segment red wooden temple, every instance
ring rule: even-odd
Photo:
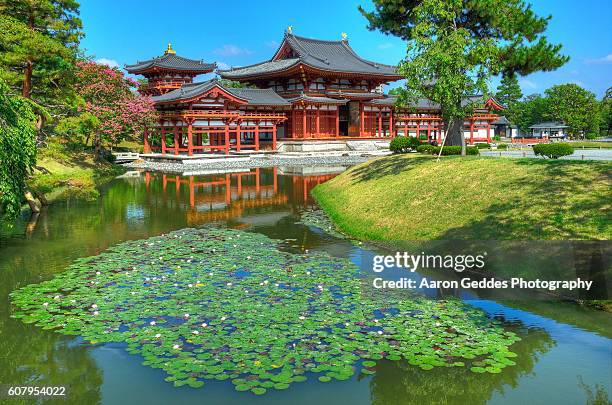
[[[177,56],[170,46],[163,56],[125,67],[129,73],[145,75],[149,83],[140,91],[152,95],[161,116],[160,124],[144,131],[144,153],[154,152],[191,155],[207,151],[229,153],[233,151],[270,149],[276,150],[279,141],[321,142],[344,140],[374,140],[389,139],[398,135],[415,136],[425,142],[443,142],[444,128],[439,106],[425,99],[403,108],[396,107],[394,98],[382,92],[384,85],[402,78],[393,67],[361,58],[350,46],[344,33],[341,41],[329,41],[305,38],[294,35],[289,27],[285,34],[282,43],[271,59],[254,65],[218,71],[225,82],[215,79],[203,82],[193,82],[194,77],[214,70],[215,65]],[[485,100],[481,97],[469,100],[480,105],[464,123],[466,140],[470,143],[491,141],[491,124],[499,118],[495,112],[504,108],[493,99]],[[237,82],[247,87],[238,88],[227,84]]]

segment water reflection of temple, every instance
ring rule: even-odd
[[[290,175],[283,174],[283,169],[273,168],[259,168],[230,172],[187,176],[150,172],[144,173],[144,181],[148,196],[152,190],[161,188],[162,199],[158,203],[175,206],[186,212],[187,223],[192,225],[241,217],[246,211],[272,207],[301,209],[315,204],[309,193],[315,186],[336,176],[338,171],[333,169],[328,172],[312,172],[301,170],[297,173],[291,170],[286,170]]]

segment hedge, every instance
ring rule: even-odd
[[[420,145],[417,149],[418,152],[426,154],[431,154],[435,155],[440,153],[440,147],[432,145]],[[442,150],[442,156],[455,155],[461,155],[461,146],[444,146]],[[467,146],[466,149],[466,155],[479,155],[479,149],[474,146]]]
[[[402,153],[407,152],[410,150],[416,150],[420,146],[420,142],[416,137],[396,136],[390,143],[389,148],[392,152],[397,153]]]
[[[552,143],[548,144],[539,144],[533,145],[533,150],[536,156],[542,156],[554,159],[564,156],[570,155],[574,153],[574,147],[568,143]]]

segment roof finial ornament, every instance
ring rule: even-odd
[[[292,30],[293,28],[290,24],[287,28],[287,32],[288,34],[292,34]]]
[[[348,37],[347,33],[343,32],[342,31],[341,36],[343,41],[346,41]]]
[[[170,42],[169,41],[167,48],[167,49],[164,54],[166,55],[171,54],[176,54],[176,53],[172,48],[172,46]]]

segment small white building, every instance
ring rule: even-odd
[[[528,128],[532,130],[532,138],[546,138],[551,140],[560,139],[564,139],[568,136],[566,132],[568,126],[561,122],[545,122],[533,125]]]

